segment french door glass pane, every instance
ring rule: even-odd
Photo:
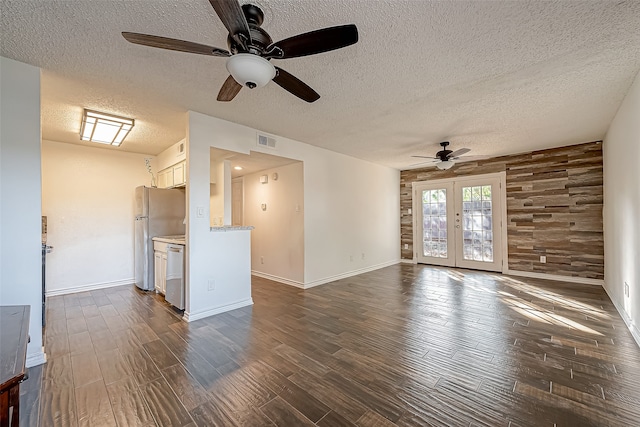
[[[483,186],[462,187],[463,207],[463,258],[467,260],[487,262],[493,262],[492,198],[492,193],[490,184]]]
[[[446,189],[435,189],[433,190],[426,190],[422,191],[423,220],[423,256],[443,258],[447,258],[447,224]]]

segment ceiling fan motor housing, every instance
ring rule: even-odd
[[[436,153],[436,157],[443,161],[447,161],[448,157],[454,151],[446,149],[446,147],[450,144],[449,141],[444,141],[439,144],[444,148],[440,151]]]
[[[262,55],[265,51],[267,47],[273,43],[273,41],[269,34],[263,29],[261,27],[264,17],[263,11],[258,6],[251,4],[245,4],[241,6],[247,20],[251,41],[247,41],[246,48],[235,41],[231,34],[228,35],[227,42],[229,49],[232,54],[243,53],[249,53],[257,55]]]

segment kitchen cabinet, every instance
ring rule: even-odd
[[[160,293],[164,295],[166,292],[166,274],[167,258],[166,245],[161,245],[164,247],[156,249],[156,244],[154,244],[154,285],[156,292]]]
[[[180,186],[184,186],[186,183],[186,162],[182,161],[172,167],[173,177],[173,183],[175,187]]]
[[[184,310],[185,306],[184,273],[184,253],[185,243],[184,236],[159,236],[153,238],[154,256],[154,285],[156,292],[163,294],[166,301],[179,309]]]
[[[174,187],[173,169],[169,168],[159,172],[158,175],[158,188],[170,188]]]
[[[172,166],[162,170],[158,174],[158,188],[168,188],[181,187],[186,185],[186,161],[182,161]]]

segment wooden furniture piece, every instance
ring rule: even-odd
[[[19,427],[19,414],[20,384],[26,377],[26,370],[25,365],[28,340],[30,306],[0,306],[0,427]]]

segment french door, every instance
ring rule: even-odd
[[[414,184],[414,231],[414,244],[417,262],[437,265],[495,271],[502,271],[503,253],[503,234],[502,223],[504,196],[504,173],[423,182]]]

